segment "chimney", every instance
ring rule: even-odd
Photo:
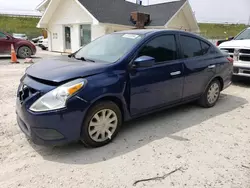
[[[148,14],[137,12],[132,12],[131,15],[131,19],[132,23],[134,23],[137,29],[143,29],[144,27],[145,26],[149,24],[150,22],[150,15]]]

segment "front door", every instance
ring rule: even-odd
[[[71,52],[71,28],[67,26],[65,28],[65,52]]]
[[[145,44],[139,51],[137,57],[144,56],[144,55],[154,57],[156,62],[152,67],[146,68],[141,68],[139,67],[131,70],[130,75],[131,97],[130,110],[132,115],[143,113],[151,110],[155,108],[159,108],[169,104],[179,102],[182,98],[183,83],[184,79],[183,74],[183,64],[178,60],[179,54],[177,48],[176,37],[173,33],[173,35],[164,35],[158,36],[154,38]]]

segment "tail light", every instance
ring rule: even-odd
[[[219,46],[219,41],[217,41],[216,44],[216,46]]]
[[[227,57],[227,58],[229,62],[230,63],[234,63],[234,62],[233,58],[229,57]]]

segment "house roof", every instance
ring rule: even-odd
[[[145,13],[150,14],[151,21],[149,26],[160,26],[165,25],[184,4],[187,0],[183,0],[171,2],[145,6],[136,4],[122,0],[78,0],[96,19],[100,22],[105,23],[109,23],[123,25],[134,25],[130,20],[130,13],[136,11]]]

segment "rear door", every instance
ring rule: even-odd
[[[183,98],[190,98],[198,96],[202,93],[204,92],[204,90],[209,82],[216,74],[216,63],[214,59],[214,55],[212,53],[208,53],[211,48],[210,44],[209,44],[202,40],[193,36],[181,34],[179,38],[180,38],[181,49],[182,53],[182,59],[184,63],[184,70],[185,74],[184,83]]]
[[[148,111],[173,103],[181,101],[182,97],[183,83],[183,64],[179,60],[178,46],[175,34],[168,34],[164,35],[157,36],[145,43],[142,47],[138,52],[136,57],[147,56],[154,57],[156,61],[152,67],[142,68],[138,67],[130,71],[130,99],[131,97],[130,106],[130,110],[132,115],[134,115]]]

